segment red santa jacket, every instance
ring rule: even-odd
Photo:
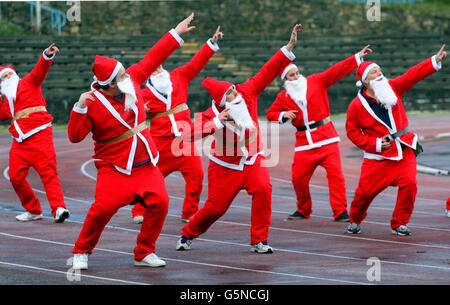
[[[170,77],[173,87],[172,94],[166,97],[162,95],[148,82],[142,92],[151,120],[150,130],[152,137],[169,137],[180,136],[184,127],[189,127],[191,123],[191,114],[190,109],[186,109],[177,113],[159,117],[152,118],[155,114],[165,112],[187,102],[188,96],[188,88],[189,84],[200,72],[214,54],[219,48],[217,44],[212,44],[209,39],[198,53],[191,59],[189,63],[175,69],[170,72]]]
[[[72,111],[68,126],[69,139],[73,142],[80,142],[86,137],[88,133],[92,131],[92,137],[95,142],[95,149],[94,159],[105,161],[115,166],[118,171],[127,174],[131,174],[132,165],[150,159],[155,166],[159,157],[157,149],[151,137],[149,127],[133,136],[114,143],[100,143],[114,138],[146,121],[146,112],[144,106],[144,100],[140,89],[142,85],[156,68],[164,62],[167,58],[184,41],[172,30],[164,36],[152,47],[141,61],[129,67],[126,71],[133,83],[137,98],[137,102],[130,111],[125,111],[123,102],[116,100],[114,96],[106,95],[97,89],[97,84],[93,85],[94,91],[92,95],[95,101],[87,100],[87,107],[80,109],[75,105]]]
[[[52,63],[53,59],[48,57],[43,53],[42,54],[33,70],[22,78],[20,80],[17,88],[16,99],[13,103],[5,97],[1,108],[0,109],[0,120],[13,120],[14,114],[24,109],[37,106],[47,106],[46,102],[43,96],[41,87],[44,80]],[[12,136],[16,141],[21,142],[40,131],[50,126],[54,118],[46,111],[37,111],[31,113],[27,116],[13,121],[9,129]]]
[[[257,98],[261,93],[281,72],[284,67],[291,61],[295,59],[295,55],[283,47],[262,67],[260,71],[247,81],[241,84],[236,85],[236,91],[241,94],[246,103],[250,115],[256,127],[253,131],[246,130],[245,132],[236,127],[233,123],[227,122],[223,124],[219,121],[218,116],[222,109],[213,101],[212,106],[204,112],[197,114],[190,130],[191,139],[196,140],[198,136],[204,137],[213,134],[214,140],[211,145],[210,160],[222,166],[232,169],[239,170],[243,170],[245,165],[252,165],[255,161],[258,155],[264,155],[263,145],[260,134],[260,130],[258,122]]]
[[[328,88],[355,69],[362,62],[358,54],[354,55],[334,65],[326,71],[308,76],[307,77],[306,104],[296,103],[289,95],[286,89],[280,92],[274,102],[268,110],[266,115],[268,120],[274,122],[284,123],[282,119],[285,112],[291,110],[298,110],[296,117],[291,123],[295,127],[306,126],[306,131],[296,131],[296,143],[295,151],[301,151],[315,148],[332,143],[340,141],[337,131],[331,121],[325,124],[312,129],[308,126],[313,123],[318,122],[330,116],[330,109],[327,91]]]
[[[386,124],[376,115],[360,92],[358,94],[349,105],[347,113],[346,130],[348,138],[358,147],[364,151],[364,158],[380,160],[386,159],[393,160],[401,160],[403,156],[401,145],[402,144],[415,149],[417,144],[418,136],[412,132],[408,132],[394,141],[389,149],[381,150],[381,142],[383,137],[388,134],[392,134],[408,127],[408,119],[401,99],[403,95],[421,80],[432,74],[440,69],[441,63],[437,64],[434,56],[411,68],[404,74],[388,81],[390,85],[396,94],[398,99],[396,105],[387,107],[389,115],[391,127]]]

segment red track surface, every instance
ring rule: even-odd
[[[252,285],[351,284],[450,284],[450,219],[444,216],[445,201],[450,195],[450,177],[418,173],[418,191],[415,210],[409,225],[414,234],[408,238],[391,235],[389,223],[396,197],[396,188],[389,188],[377,197],[369,209],[367,218],[362,225],[362,235],[344,235],[346,224],[334,222],[331,217],[325,172],[321,167],[316,171],[311,181],[313,212],[311,220],[287,221],[286,216],[295,210],[295,195],[290,182],[294,140],[294,129],[287,125],[280,128],[280,163],[270,169],[273,188],[273,213],[269,240],[276,252],[271,255],[257,255],[249,251],[250,213],[251,198],[244,192],[240,193],[226,214],[203,235],[193,242],[191,251],[179,252],[174,249],[183,224],[179,220],[184,190],[184,182],[179,174],[173,174],[165,179],[170,197],[169,212],[161,235],[157,243],[157,254],[168,262],[165,268],[138,268],[133,266],[133,251],[139,226],[132,223],[130,207],[123,208],[114,216],[103,234],[97,247],[89,258],[89,270],[82,272],[80,281],[69,281],[66,276],[70,267],[65,263],[72,257],[71,250],[80,231],[87,211],[94,198],[96,172],[90,159],[93,151],[92,139],[87,139],[80,144],[70,144],[65,131],[54,131],[59,173],[67,205],[71,213],[70,219],[62,224],[55,224],[51,217],[48,204],[38,175],[32,169],[28,180],[37,193],[44,211],[45,220],[29,223],[16,222],[15,216],[24,211],[7,178],[0,177],[0,284],[102,284],[219,285],[248,284]],[[345,136],[343,119],[334,122],[342,139],[340,145],[349,206],[358,181],[362,155]],[[421,136],[430,136],[450,132],[449,116],[435,117],[410,117],[410,128]],[[381,281],[369,282],[366,275],[370,267],[366,262],[371,256],[381,260]],[[7,169],[11,139],[6,133],[0,136],[0,169]],[[449,138],[432,143],[448,149]],[[442,156],[442,164],[450,164],[449,154]],[[207,188],[205,183],[201,206],[206,198]],[[205,173],[208,161],[204,155]]]

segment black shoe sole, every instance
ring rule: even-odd
[[[70,214],[68,211],[64,211],[61,216],[58,220],[55,220],[55,223],[62,223],[66,220],[65,219],[69,218]]]

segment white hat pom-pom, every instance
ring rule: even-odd
[[[356,83],[356,84],[357,87],[361,87],[362,85],[362,83],[359,79]]]

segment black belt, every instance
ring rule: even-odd
[[[403,129],[394,133],[385,135],[383,138],[384,138],[390,142],[395,140],[397,138],[406,134],[409,130],[409,128],[407,127]]]
[[[313,129],[325,124],[331,121],[330,115],[324,119],[314,123],[308,125],[309,127],[309,129]],[[303,131],[307,130],[307,127],[305,126],[298,126],[296,127],[297,131]]]
[[[133,168],[138,167],[145,164],[151,160],[149,159],[133,164],[132,168],[133,166]]]

